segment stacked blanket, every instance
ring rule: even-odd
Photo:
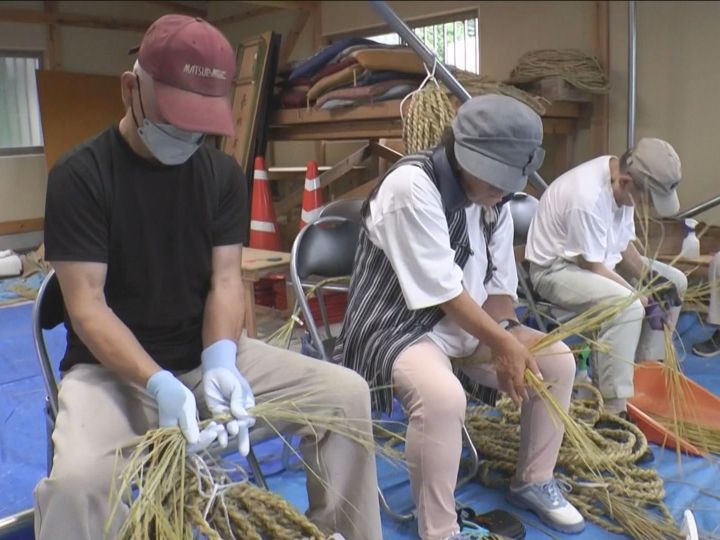
[[[417,88],[426,74],[422,61],[413,50],[405,46],[384,45],[364,38],[345,38],[325,47],[309,58],[296,64],[279,83],[279,105],[284,108],[297,108],[313,106],[318,109],[329,110],[400,98]]]

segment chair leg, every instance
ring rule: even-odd
[[[378,485],[378,495],[380,503],[382,510],[388,514],[392,519],[398,522],[407,522],[417,518],[417,510],[413,506],[413,509],[407,513],[402,513],[394,511],[390,506],[387,501],[381,488]]]
[[[456,485],[456,489],[460,488],[476,477],[479,469],[479,456],[477,450],[472,441],[465,425],[462,425],[462,436],[470,451],[469,466],[467,474],[459,478]],[[378,486],[378,494],[381,507],[393,520],[400,522],[406,522],[417,518],[417,510],[414,506],[408,513],[401,513],[392,509],[387,501],[382,489]]]
[[[52,435],[54,430],[54,420],[51,412],[49,407],[46,403],[46,437],[47,441],[46,450],[47,454],[46,457],[46,461],[47,475],[49,476],[51,471],[54,457],[54,447],[52,439]]]
[[[257,459],[252,448],[251,447],[247,457],[247,460],[253,473],[255,479],[255,483],[260,487],[264,489],[269,489],[268,485]]]
[[[456,489],[463,486],[476,477],[479,469],[479,458],[477,450],[470,437],[469,433],[465,424],[463,424],[462,429],[463,438],[467,444],[470,451],[470,459],[469,461],[470,465],[467,474],[459,479],[456,485]]]

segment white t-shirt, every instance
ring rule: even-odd
[[[517,279],[512,241],[513,237],[512,218],[506,204],[501,212],[489,248],[495,269],[491,281],[484,285],[487,267],[486,244],[481,223],[481,207],[473,204],[465,208],[470,246],[473,252],[463,270],[454,261],[455,253],[450,245],[449,233],[440,193],[429,177],[419,167],[408,165],[394,170],[383,182],[377,195],[370,201],[370,212],[366,224],[371,242],[383,250],[397,276],[408,308],[414,310],[435,306],[457,297],[465,289],[478,304],[482,305],[489,295],[509,295],[516,301]],[[478,345],[478,340],[463,330],[448,317],[444,317],[428,335],[450,357],[460,357],[472,354]]]
[[[609,162],[612,156],[602,156],[575,167],[552,182],[541,198],[538,209],[529,229],[525,255],[528,260],[541,266],[548,267],[557,259],[573,259],[579,255],[589,262],[603,263],[612,270],[622,258],[622,253],[635,236],[633,206],[618,206],[612,192]]]

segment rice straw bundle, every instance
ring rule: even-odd
[[[124,504],[129,505],[129,514],[117,538],[131,540],[154,538],[158,540],[193,539],[195,531],[210,539],[260,539],[267,538],[293,540],[298,538],[325,539],[317,528],[282,498],[250,485],[244,472],[238,468],[230,471],[221,467],[209,454],[186,455],[186,440],[178,428],[160,428],[146,432],[118,473],[111,492],[111,512],[106,525],[106,534]],[[272,422],[306,425],[318,431],[332,431],[397,462],[402,455],[392,448],[378,447],[368,433],[368,420],[348,418],[332,412],[331,406],[310,403],[308,395],[296,400],[278,399],[264,402],[249,410],[250,414],[267,424],[279,435]],[[403,440],[401,436],[373,423],[373,428]],[[117,464],[123,463],[121,448],[118,452]],[[229,418],[217,418],[221,423]]]

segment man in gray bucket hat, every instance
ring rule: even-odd
[[[682,177],[680,159],[672,146],[662,139],[644,138],[619,158],[607,154],[580,165],[557,178],[543,195],[528,234],[526,257],[530,262],[530,278],[539,295],[554,304],[573,312],[580,312],[603,302],[617,304],[635,296],[634,300],[611,320],[601,326],[598,339],[607,349],[598,353],[594,361],[593,378],[605,400],[605,408],[611,412],[626,415],[626,401],[633,396],[633,375],[635,361],[665,359],[664,326],[673,329],[679,315],[682,297],[687,287],[687,278],[682,272],[663,263],[641,256],[635,246],[635,207],[639,209],[641,222],[651,206],[660,217],[668,217],[680,210],[676,189]],[[656,291],[646,296],[637,291],[646,284]],[[640,461],[652,461],[652,452],[647,452]]]
[[[493,404],[498,389],[506,392],[522,407],[519,463],[510,491],[511,501],[536,512],[548,525],[565,532],[581,532],[585,520],[563,496],[552,475],[564,432],[539,397],[525,387],[523,375],[527,367],[540,377],[554,382],[550,390],[560,405],[568,408],[575,369],[574,358],[565,345],[558,342],[534,357],[526,348],[543,334],[519,324],[514,310],[517,282],[513,245],[513,220],[504,200],[510,193],[525,187],[528,176],[537,170],[543,160],[541,118],[526,105],[508,96],[488,95],[476,97],[463,104],[438,146],[398,161],[379,182],[363,206],[363,220],[344,322],[335,347],[335,361],[360,372],[377,390],[374,394],[374,409],[389,412],[396,397],[409,417],[406,448],[413,498],[417,506],[420,537],[425,540],[465,539],[473,536],[458,525],[453,497],[460,462],[467,390],[475,398]],[[474,357],[459,369],[453,370],[452,359]]]

